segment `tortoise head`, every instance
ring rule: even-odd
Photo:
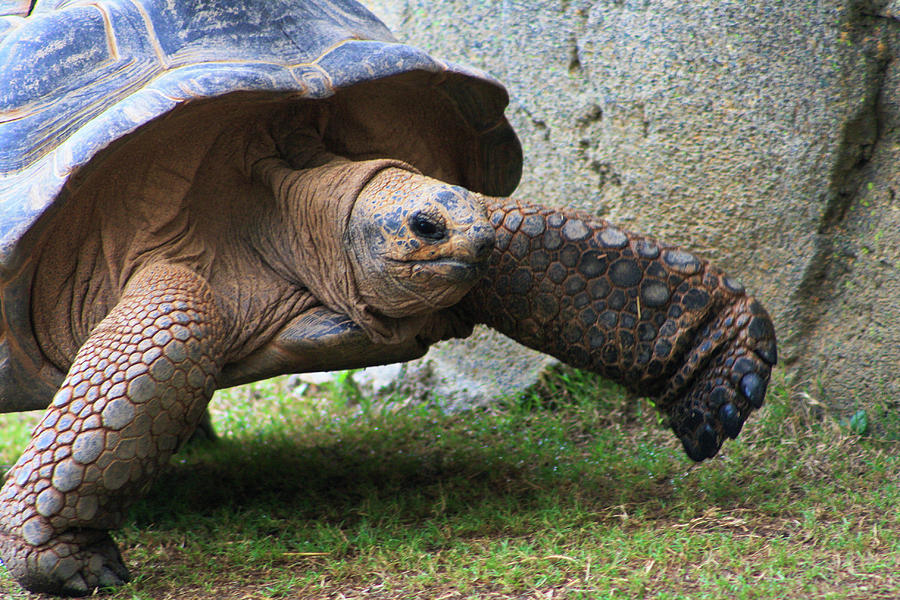
[[[485,272],[495,235],[481,197],[463,188],[397,168],[389,168],[378,172],[361,191],[351,212],[348,232],[350,244],[356,260],[352,262],[360,295],[371,308],[388,317],[405,317],[428,313],[456,304]]]

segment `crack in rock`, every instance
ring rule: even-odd
[[[883,136],[883,119],[885,100],[885,84],[888,66],[896,53],[890,49],[890,42],[900,34],[900,22],[880,16],[881,6],[873,13],[867,9],[876,9],[871,3],[865,2],[856,7],[855,22],[850,22],[855,42],[868,44],[875,49],[865,80],[865,100],[860,110],[843,124],[835,162],[832,167],[825,205],[814,240],[814,250],[802,279],[792,296],[797,326],[787,343],[797,351],[785,354],[785,362],[789,364],[804,354],[810,343],[810,338],[827,308],[819,300],[833,297],[836,293],[837,280],[847,271],[836,266],[835,253],[839,251],[835,243],[835,237],[860,191],[869,162]]]

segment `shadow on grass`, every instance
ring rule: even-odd
[[[566,519],[617,520],[622,506],[640,507],[646,519],[683,518],[686,506],[689,514],[713,504],[722,510],[743,507],[791,493],[796,483],[788,471],[764,474],[770,464],[733,459],[727,446],[721,458],[695,466],[685,459],[670,432],[635,424],[632,431],[575,431],[562,424],[563,438],[540,440],[545,424],[522,424],[518,434],[482,423],[472,428],[449,416],[446,421],[430,420],[420,429],[407,423],[397,429],[368,424],[337,440],[317,435],[319,443],[310,443],[300,435],[248,440],[224,439],[179,453],[145,499],[132,509],[132,523],[135,528],[214,527],[216,519],[240,519],[247,528],[261,514],[267,522],[279,522],[278,536],[288,522],[302,528],[313,522],[352,530],[362,522],[411,526],[450,524],[473,532],[515,528],[525,514],[539,520],[567,511]]]
[[[395,534],[408,527],[447,526],[457,534],[476,536],[492,531],[525,534],[541,522],[565,521],[569,525],[619,521],[624,506],[630,514],[638,511],[645,521],[686,521],[708,510],[747,510],[777,518],[794,518],[807,508],[806,498],[836,498],[834,492],[852,484],[862,494],[883,495],[878,475],[867,466],[876,455],[856,438],[846,438],[824,431],[788,431],[792,420],[776,410],[754,422],[740,440],[727,443],[718,457],[695,466],[686,459],[671,432],[647,423],[646,414],[626,425],[580,410],[558,413],[543,410],[497,417],[476,414],[363,421],[358,425],[333,428],[304,427],[301,431],[242,440],[226,439],[179,453],[146,498],[132,509],[132,527],[215,529],[222,520],[238,520],[243,531],[275,523],[272,534],[302,541],[287,530],[332,526],[347,532],[374,523]],[[887,473],[896,470],[895,460],[886,465]]]
[[[615,456],[598,458],[595,440],[530,440],[500,439],[510,432],[491,432],[489,426],[472,433],[457,423],[431,422],[421,431],[362,426],[351,437],[314,444],[284,436],[241,441],[225,439],[180,453],[143,501],[132,510],[134,527],[164,527],[201,521],[203,515],[264,511],[269,517],[326,522],[350,527],[362,520],[395,519],[411,525],[439,516],[444,520],[470,517],[490,529],[491,510],[501,516],[509,511],[540,510],[555,502],[560,508],[577,504],[595,511],[619,505],[663,500],[671,495],[670,474],[689,467],[673,446],[651,454],[656,463],[650,471],[642,461],[625,462]]]

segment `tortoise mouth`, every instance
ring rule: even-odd
[[[455,283],[462,283],[473,282],[483,276],[487,269],[487,261],[477,260],[468,260],[457,258],[449,258],[443,257],[426,260],[406,260],[390,259],[393,263],[410,268],[410,276],[428,275],[432,277],[437,276]]]

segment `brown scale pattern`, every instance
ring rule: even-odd
[[[11,471],[0,495],[0,555],[10,572],[31,591],[83,594],[96,587],[114,585],[128,579],[128,572],[106,530],[120,526],[126,506],[142,495],[162,465],[195,428],[215,387],[223,328],[206,284],[190,271],[176,267],[161,266],[148,268],[135,278],[114,310],[100,323],[78,353],[63,384],[42,421],[36,426],[31,442]]]
[[[488,273],[467,297],[464,307],[470,315],[528,346],[550,354],[573,366],[592,370],[626,385],[629,389],[654,398],[692,458],[698,461],[715,455],[725,437],[736,437],[748,415],[761,405],[776,353],[774,327],[761,305],[746,294],[741,284],[700,258],[678,248],[620,230],[605,221],[584,213],[561,211],[498,199],[486,199],[497,237]]]

